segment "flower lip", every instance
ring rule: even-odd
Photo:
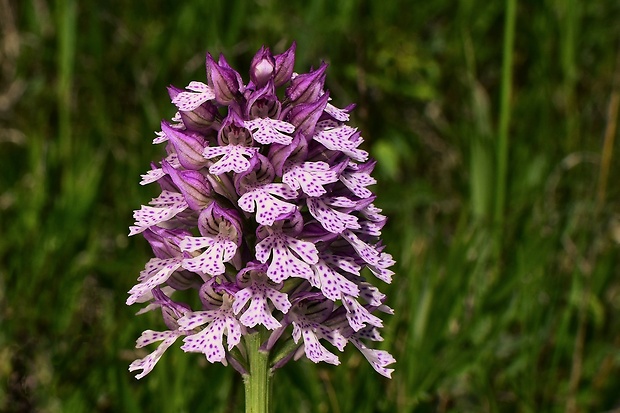
[[[173,104],[175,104],[180,111],[190,111],[194,110],[206,102],[212,100],[215,96],[212,88],[204,83],[193,81],[187,87],[188,91],[178,89],[174,87],[169,87],[168,90],[170,96]]]

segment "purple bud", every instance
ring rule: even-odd
[[[144,237],[149,243],[156,257],[160,259],[165,259],[181,255],[180,249],[178,245],[183,238],[187,236],[191,236],[191,233],[182,229],[166,229],[156,226],[152,226],[143,232]]]
[[[219,120],[220,116],[216,106],[211,102],[206,102],[191,111],[178,111],[184,124],[188,130],[204,133],[209,131],[211,129],[219,130]]]
[[[303,103],[314,102],[320,95],[323,89],[325,78],[325,73],[327,68],[327,64],[323,62],[318,69],[305,74],[298,75],[298,76],[291,80],[291,85],[286,90],[286,96],[294,103]]]
[[[302,134],[308,139],[312,136],[317,122],[326,107],[329,97],[329,92],[325,92],[319,99],[312,103],[302,103],[292,108],[289,114],[289,122],[296,126],[296,131]]]
[[[164,160],[162,163],[162,168],[164,172],[170,176],[175,184],[183,195],[190,208],[194,210],[200,210],[213,201],[211,197],[212,191],[210,185],[205,177],[200,172],[192,170],[177,170]]]
[[[293,157],[305,158],[308,151],[307,148],[308,144],[305,138],[298,134],[296,134],[289,145],[276,144],[272,144],[269,150],[268,157],[275,170],[277,176],[282,176],[283,172],[283,166],[286,160]]]
[[[206,61],[207,67],[207,76],[209,84],[213,88],[217,102],[223,105],[228,105],[235,101],[240,88],[238,78],[239,75],[231,68],[222,66],[216,62],[208,52],[207,55]]]
[[[289,49],[285,52],[279,55],[275,55],[275,74],[274,81],[275,87],[281,86],[288,82],[291,78],[294,69],[296,44],[297,43],[293,42]]]
[[[211,102],[208,101],[203,103],[193,110],[187,111],[179,110],[183,123],[187,129],[198,132],[206,132],[210,129],[218,129],[220,115],[215,105]],[[168,88],[168,94],[172,100],[180,93],[184,92],[184,90],[171,85]]]
[[[202,168],[207,164],[207,160],[202,155],[202,153],[207,144],[202,136],[196,133],[191,133],[171,127],[166,121],[162,121],[161,126],[162,130],[166,135],[173,146],[178,157],[180,164],[185,168],[193,170],[198,170]]]
[[[218,61],[219,66],[223,68],[231,70],[232,72],[235,76],[237,80],[237,83],[239,87],[239,91],[243,94],[245,87],[243,80],[240,74],[230,66],[225,57],[223,54],[220,54]]]
[[[257,88],[262,88],[274,76],[275,64],[275,60],[268,48],[263,46],[255,55],[252,60],[250,67],[250,78],[251,80]]]

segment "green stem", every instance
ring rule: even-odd
[[[501,250],[503,235],[503,228],[504,224],[507,177],[508,141],[508,133],[511,113],[510,108],[510,100],[512,92],[512,77],[513,49],[515,33],[516,9],[516,0],[506,0],[506,8],[504,34],[503,56],[501,82],[500,111],[497,152],[497,170],[496,193],[494,217],[497,232],[496,239],[496,245],[498,256]]]
[[[262,341],[262,333],[255,333],[245,337],[247,355],[249,363],[249,374],[244,375],[245,394],[246,402],[246,413],[266,413],[270,412],[270,406],[271,380],[272,374],[269,368],[269,353],[261,351],[260,348]]]

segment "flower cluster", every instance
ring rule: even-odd
[[[346,124],[353,105],[341,110],[330,104],[329,92],[324,89],[326,63],[305,74],[294,73],[295,43],[286,52],[274,56],[263,46],[252,59],[247,85],[222,55],[217,62],[209,53],[206,58],[206,83],[193,81],[183,90],[170,85],[168,92],[178,111],[170,122],[163,120],[153,144],[165,143],[167,156],[142,176],[141,185],[158,182],[162,193],[134,213],[135,224],[129,228],[131,236],[142,232],[156,256],[149,261],[130,292],[126,304],[147,303],[139,313],[160,309],[168,330],[159,331],[146,330],[137,341],[137,348],[161,341],[156,351],[132,363],[129,371],[141,370],[138,379],[149,373],[167,348],[182,336],[183,351],[203,353],[209,362],[229,363],[242,373],[246,373],[242,337],[260,330],[269,333],[261,348],[269,353],[279,346],[284,353],[274,359],[273,369],[304,355],[314,362],[340,363],[338,357],[324,345],[329,343],[341,352],[347,343],[353,343],[379,373],[389,378],[393,370],[386,367],[395,361],[388,352],[367,347],[367,342],[383,340],[378,331],[383,322],[374,312],[392,313],[382,293],[363,276],[371,275],[388,284],[393,273],[389,268],[394,262],[378,238],[387,219],[373,203],[375,198],[368,187],[376,182],[371,175],[375,163],[368,159],[368,153],[359,147],[363,140],[357,129]],[[178,301],[181,296],[194,305]],[[191,299],[192,290],[198,297]]]

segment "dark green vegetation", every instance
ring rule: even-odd
[[[290,364],[275,376],[275,412],[602,412],[620,408],[620,273],[617,268],[620,236],[620,161],[616,126],[620,88],[620,3],[616,1],[519,0],[513,15],[504,1],[274,1],[94,1],[0,0],[0,412],[233,412],[242,410],[243,387],[237,373],[173,347],[148,377],[138,382],[127,371],[128,363],[141,354],[132,347],[141,330],[162,325],[158,314],[133,317],[138,307],[125,307],[126,294],[151,253],[143,238],[126,238],[133,211],[156,194],[154,187],[139,187],[139,177],[164,150],[150,143],[160,119],[174,114],[164,86],[204,78],[204,52],[222,53],[244,74],[255,51],[264,43],[277,53],[298,40],[297,71],[329,61],[327,84],[338,107],[357,101],[354,122],[364,133],[365,147],[377,160],[378,203],[390,218],[384,239],[398,263],[393,285],[382,286],[397,314],[386,319],[383,346],[398,358],[393,381],[381,379],[351,345],[339,367],[300,362]],[[506,22],[515,19],[514,43],[504,41]],[[512,58],[512,73],[501,66]]]

